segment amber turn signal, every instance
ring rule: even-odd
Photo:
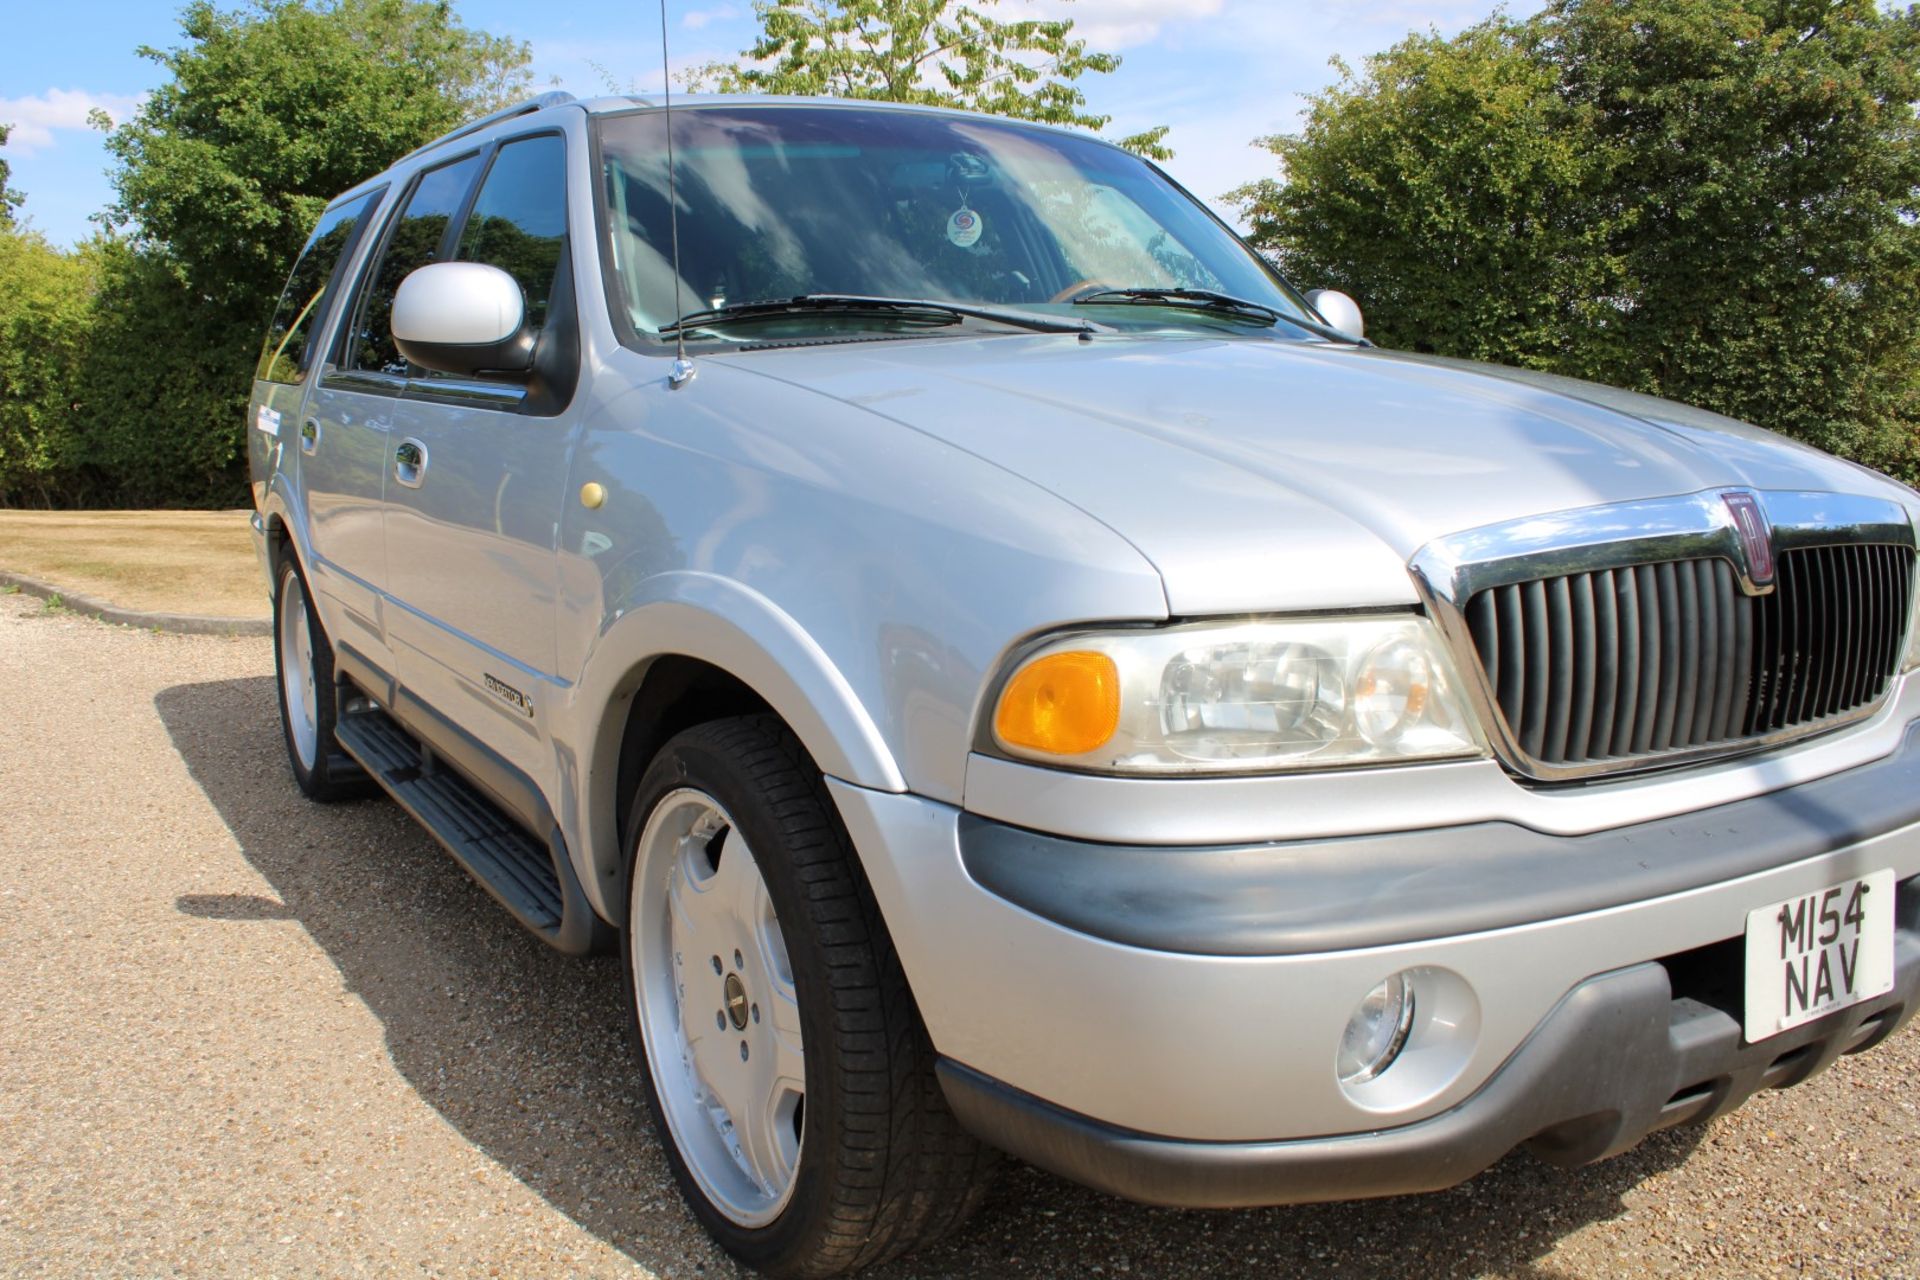
[[[1045,655],[1019,670],[1002,692],[995,718],[995,730],[1003,744],[1064,756],[1081,755],[1099,748],[1114,736],[1120,721],[1120,679],[1114,661],[1104,653],[1069,651]]]

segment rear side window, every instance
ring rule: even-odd
[[[311,339],[324,309],[323,300],[343,259],[355,241],[379,192],[373,191],[325,211],[294,266],[273,317],[255,375],[260,379],[287,384],[298,383],[309,369]]]
[[[460,210],[479,164],[478,153],[424,173],[395,222],[380,257],[368,273],[351,332],[346,337],[342,368],[405,375],[408,367],[391,338],[390,321],[393,298],[401,282],[415,270],[439,258],[449,225]]]
[[[525,297],[528,325],[537,332],[545,323],[553,284],[564,245],[566,225],[566,155],[564,139],[557,135],[539,135],[507,144],[499,149],[463,230],[456,257],[461,260],[483,262],[503,269],[518,281]]]

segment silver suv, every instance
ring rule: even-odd
[[[275,604],[282,709],[294,777],[314,800],[384,790],[420,820],[517,920],[564,953],[618,950],[655,1125],[693,1212],[732,1254],[775,1275],[825,1275],[900,1254],[963,1220],[1000,1150],[1120,1196],[1166,1205],[1237,1206],[1387,1195],[1458,1184],[1519,1146],[1575,1166],[1805,1078],[1893,1033],[1920,995],[1920,665],[1913,631],[1917,495],[1853,465],[1708,412],[1565,379],[1372,348],[1350,299],[1302,295],[1155,167],[1084,135],[969,114],[812,100],[575,101],[558,94],[461,128],[338,198],[323,214],[272,321],[249,414],[257,533]]]

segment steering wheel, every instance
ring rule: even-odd
[[[1053,296],[1048,302],[1055,304],[1075,302],[1084,297],[1108,290],[1114,287],[1108,282],[1094,278],[1086,278],[1077,282]]]

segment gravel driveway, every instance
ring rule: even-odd
[[[266,641],[151,635],[44,612],[37,600],[0,596],[0,1273],[27,1275],[273,1275],[728,1276],[736,1273],[683,1212],[642,1112],[622,1025],[616,963],[559,958],[511,923],[426,836],[380,800],[322,809],[302,802],[286,774]],[[1104,1198],[1026,1168],[1007,1169],[985,1211],[952,1243],[872,1276],[1917,1276],[1920,1267],[1920,1038],[1911,1027],[1890,1044],[1793,1091],[1765,1096],[1702,1133],[1660,1135],[1624,1158],[1569,1175],[1519,1156],[1453,1193],[1368,1204],[1232,1213],[1153,1211]]]

